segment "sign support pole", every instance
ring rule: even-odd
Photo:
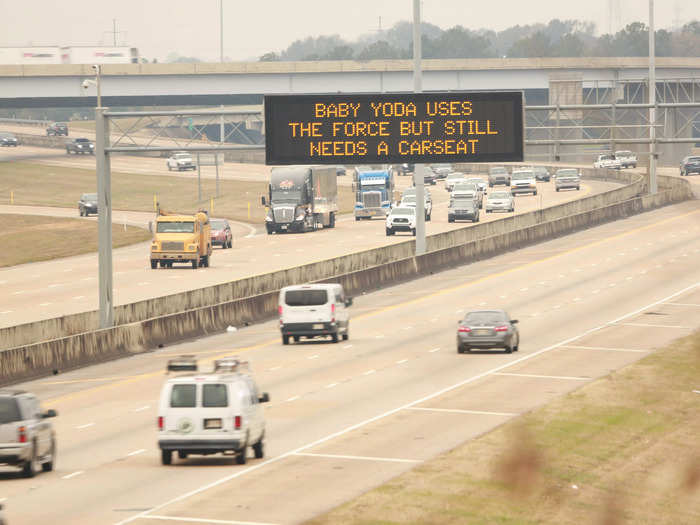
[[[424,254],[426,250],[425,225],[425,204],[424,177],[425,167],[421,164],[415,164],[413,177],[416,190],[416,229],[415,252],[416,256]],[[420,8],[421,0],[413,0],[413,58],[414,62],[413,67],[414,93],[418,93],[422,92],[421,46],[421,31]]]

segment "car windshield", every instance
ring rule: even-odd
[[[514,172],[512,175],[512,179],[515,180],[521,180],[530,179],[533,177],[532,172],[527,171],[529,172]]]
[[[700,157],[688,157],[687,162],[700,162]]]
[[[447,175],[447,180],[456,180],[464,178],[462,173],[454,172]]]
[[[482,311],[478,312],[470,312],[465,316],[464,321],[467,325],[476,324],[491,325],[500,324],[506,322],[506,318],[504,313],[496,311]]]
[[[464,183],[462,184],[456,184],[454,188],[454,191],[474,191],[478,190],[478,186],[472,183]]]
[[[508,199],[510,196],[510,194],[505,192],[495,192],[497,193],[492,193],[488,196],[490,200],[499,199]]]
[[[616,151],[615,154],[617,156],[632,156],[633,154],[631,151],[627,151],[624,150],[620,151]]]
[[[479,185],[480,184],[484,184],[484,182],[482,179],[478,178],[468,178],[470,179],[466,179],[467,184],[468,183],[471,183]]]
[[[0,424],[8,423],[22,420],[21,418],[17,401],[14,397],[2,397],[0,400]]]
[[[414,195],[408,195],[410,196],[405,196],[402,201],[404,203],[414,203],[415,205],[416,200],[416,196]]]
[[[472,199],[463,199],[459,198],[461,199],[454,199],[452,205],[455,208],[472,208],[476,205]]]
[[[310,289],[306,290],[288,290],[285,294],[285,303],[289,306],[318,306],[326,304],[328,300],[327,290],[323,289]]]
[[[415,215],[415,208],[401,207],[399,208],[394,208],[391,213],[391,215]]]
[[[0,132],[0,137],[3,138],[14,138],[14,136],[10,133],[4,132]]]
[[[488,171],[492,174],[507,174],[507,170],[503,167],[493,167]]]
[[[76,137],[75,142],[90,142],[90,140],[86,138],[77,138]]]
[[[157,233],[194,233],[194,221],[159,221],[157,224]]]
[[[196,406],[196,385],[192,384],[177,384],[173,386],[171,391],[170,406],[174,408],[192,408]]]
[[[556,173],[557,177],[565,177],[578,176],[578,171],[574,169],[561,169],[563,170],[558,170]]]
[[[600,158],[600,160],[614,160],[614,156],[612,155],[601,155]]]
[[[221,220],[210,220],[211,228],[215,230],[220,230],[225,228],[225,222]]]
[[[184,159],[188,160],[192,158],[191,155],[184,153],[182,154],[175,154],[174,157],[175,158],[179,160]]]
[[[82,200],[89,202],[96,202],[97,200],[97,194],[84,194]]]

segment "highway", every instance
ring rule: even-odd
[[[505,421],[640,358],[660,346],[700,326],[700,202],[690,201],[608,224],[355,298],[349,342],[281,345],[276,320],[166,347],[161,350],[18,385],[39,395],[45,407],[59,410],[55,423],[58,440],[57,471],[24,480],[12,469],[3,469],[0,493],[10,524],[53,522],[72,524],[117,523],[204,523],[293,524],[308,519]],[[240,466],[227,457],[192,458],[162,467],[156,445],[157,402],[167,358],[184,353],[195,354],[206,365],[215,357],[238,354],[249,359],[262,390],[270,393],[272,402],[266,406],[267,425],[266,458]],[[521,349],[514,354],[488,353],[456,354],[455,324],[466,310],[502,306],[520,321]]]

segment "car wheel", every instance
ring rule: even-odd
[[[386,229],[386,236],[390,236],[393,235],[393,231],[391,229],[387,228]]]
[[[247,460],[247,441],[246,443],[241,450],[239,450],[236,456],[236,463],[240,465],[242,465],[246,464]]]
[[[453,223],[454,222],[454,218],[449,218],[448,216],[448,221],[449,223]]]
[[[255,458],[258,459],[262,459],[264,456],[264,448],[263,437],[261,437],[259,441],[252,446],[254,453]]]
[[[288,345],[289,343],[289,336],[287,335],[282,335],[282,341],[283,345]]]
[[[56,450],[55,441],[52,439],[51,443],[50,460],[42,463],[42,470],[45,472],[49,472],[54,470],[55,461],[56,457]]]
[[[172,169],[170,165],[167,165],[168,171],[172,171]]]
[[[412,229],[412,235],[415,236],[416,236],[416,229],[414,229],[416,228]]]
[[[478,217],[474,217],[476,218],[472,219],[473,224],[474,223],[479,222],[479,218]]]
[[[506,346],[505,351],[505,353],[510,354],[513,352],[513,347],[509,346]]]
[[[22,472],[23,476],[28,478],[32,478],[36,475],[37,471],[37,464],[36,445],[35,443],[32,449],[32,454],[31,458],[24,463]]]
[[[338,343],[339,339],[338,334],[336,331],[335,333],[331,334],[331,339],[333,343]]]
[[[161,461],[162,465],[171,465],[172,463],[172,451],[170,450],[161,450]]]
[[[556,192],[559,192],[560,190],[560,188],[556,188]]]
[[[293,339],[294,343],[298,343],[300,339],[300,336],[293,336]]]
[[[580,190],[580,186],[578,186],[576,188],[578,192]]]
[[[346,329],[344,333],[342,335],[342,339],[343,341],[347,341],[349,338],[349,321],[347,325],[346,324]]]
[[[186,451],[180,450],[178,452],[178,458],[181,459],[187,459],[188,455],[188,454]]]
[[[151,260],[151,269],[156,269],[158,264],[158,261],[156,260]]]

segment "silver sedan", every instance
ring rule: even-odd
[[[457,353],[469,352],[473,349],[483,349],[504,348],[506,353],[511,353],[519,350],[519,332],[517,326],[518,320],[511,320],[508,314],[502,310],[481,310],[467,313],[463,319],[458,322],[457,337]]]

